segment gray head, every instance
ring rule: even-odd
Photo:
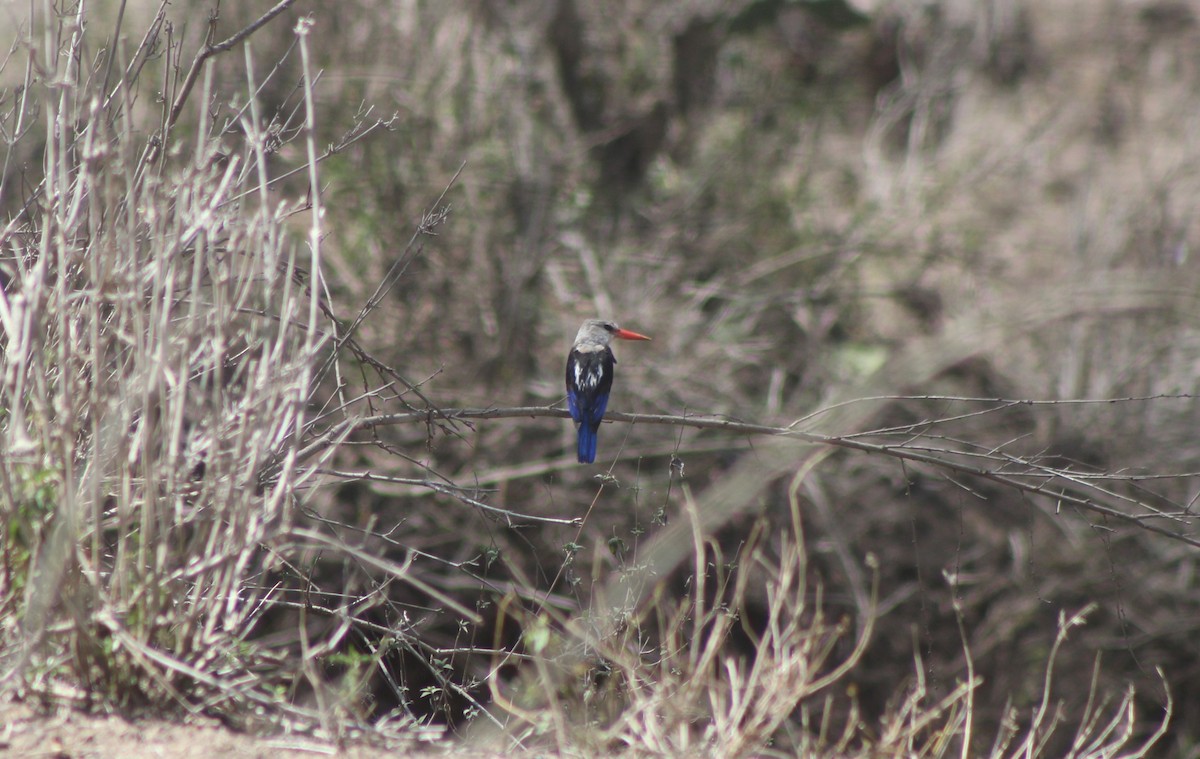
[[[580,328],[575,339],[575,348],[585,347],[594,350],[601,349],[608,346],[613,338],[632,340],[650,340],[650,338],[634,332],[620,328],[612,321],[596,319],[589,319],[584,322]]]

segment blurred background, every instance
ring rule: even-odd
[[[782,427],[830,401],[874,394],[983,398],[1148,400],[1016,407],[905,433],[935,448],[965,444],[1089,473],[1166,476],[1134,484],[1166,502],[1189,507],[1195,496],[1198,348],[1195,297],[1200,189],[1200,31],[1194,6],[1183,2],[619,2],[559,2],[350,4],[317,18],[329,106],[350,116],[364,102],[398,117],[392,134],[357,146],[326,172],[338,295],[357,303],[373,291],[449,178],[464,167],[446,200],[452,214],[364,329],[364,341],[396,362],[441,407],[561,404],[564,353],[581,319],[600,315],[655,337],[653,343],[620,345],[614,411],[715,414]],[[806,488],[807,541],[831,602],[852,608],[847,568],[871,551],[881,558],[883,613],[867,656],[853,677],[865,710],[880,714],[919,667],[935,688],[949,689],[962,668],[963,648],[951,604],[958,599],[981,687],[975,705],[996,722],[1040,696],[1046,655],[1060,614],[1099,604],[1058,663],[1069,709],[1079,709],[1098,660],[1104,693],[1135,683],[1139,715],[1156,724],[1165,701],[1155,668],[1164,668],[1176,702],[1175,749],[1193,753],[1200,737],[1187,715],[1200,710],[1196,549],[1025,494],[876,456],[841,453],[821,463]],[[611,541],[633,546],[680,510],[671,457],[692,489],[704,490],[755,450],[756,440],[684,428],[605,426],[599,461],[619,482],[598,496],[592,469],[572,462],[570,427],[541,420],[481,422],[460,437],[428,436],[423,428],[389,431],[402,451],[456,482],[496,489],[489,502],[524,512],[574,517],[595,504],[580,538],[572,528],[510,531],[460,506],[438,508],[433,497],[348,486],[339,498],[423,538],[422,548],[460,561],[495,548],[503,558],[488,576],[554,577],[567,541],[583,546],[572,562],[590,582],[595,563],[618,569]],[[865,426],[874,429],[979,412],[980,405],[914,400],[891,403]],[[781,514],[784,486],[763,489],[754,508]],[[887,362],[919,342],[923,348],[905,374]],[[589,581],[563,586],[554,587],[586,607]],[[376,451],[363,457],[371,468],[397,467],[396,458]],[[724,546],[742,537],[735,523],[721,533]]]
[[[1066,721],[1078,719],[1090,699],[1117,698],[1133,685],[1137,737],[1147,738],[1161,722],[1169,688],[1175,714],[1161,755],[1200,756],[1200,581],[1191,515],[1200,469],[1197,300],[1200,229],[1200,9],[1185,0],[765,0],[657,2],[344,0],[336,4],[299,2],[249,46],[265,83],[258,98],[280,135],[276,176],[305,161],[294,133],[301,93],[292,25],[310,15],[322,144],[339,147],[322,165],[325,273],[334,313],[350,321],[391,272],[403,272],[357,330],[357,342],[403,379],[385,384],[366,362],[342,376],[357,415],[436,409],[563,405],[565,355],[582,319],[601,316],[654,338],[620,345],[611,411],[708,416],[844,436],[1011,472],[1030,488],[1068,472],[1107,505],[1167,534],[986,478],[875,452],[838,449],[818,458],[804,444],[681,426],[605,424],[596,467],[576,464],[571,424],[551,417],[377,425],[355,431],[304,508],[362,534],[368,549],[398,561],[413,554],[421,579],[482,617],[471,624],[412,587],[394,588],[365,617],[406,639],[368,679],[370,709],[401,709],[465,732],[493,662],[479,651],[515,642],[496,604],[508,594],[576,615],[641,558],[646,545],[682,520],[691,495],[713,515],[716,545],[733,557],[757,518],[783,530],[792,493],[802,513],[809,577],[829,615],[861,626],[872,555],[879,561],[878,618],[863,659],[834,689],[840,708],[878,721],[916,681],[933,700],[950,694],[974,667],[976,731],[985,751],[1002,724],[1040,704],[1060,616],[1090,610],[1057,657],[1052,691]],[[520,516],[587,519],[582,526],[503,518],[422,483],[373,481],[347,472],[438,482]],[[207,30],[211,3],[188,0],[174,11],[176,38],[193,48]],[[358,568],[311,564],[313,584],[347,593],[371,586]],[[217,40],[248,24],[273,4],[260,1],[221,5]],[[240,54],[216,58],[214,110],[239,86]],[[305,193],[303,174],[272,186],[281,199]],[[732,502],[720,487],[736,476],[756,482]],[[668,566],[667,588],[687,589],[688,575]],[[743,612],[752,623],[766,601],[749,594]],[[138,1],[127,12],[151,17],[158,5]],[[300,239],[310,219],[293,220]]]

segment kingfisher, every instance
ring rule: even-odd
[[[584,322],[578,332],[568,358],[566,369],[566,383],[569,411],[578,428],[577,453],[579,463],[594,463],[596,454],[599,427],[605,412],[612,385],[616,360],[610,346],[612,338],[647,341],[652,338],[619,327],[609,320],[591,319]]]

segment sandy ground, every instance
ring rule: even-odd
[[[1,703],[0,708],[0,756],[36,759],[141,759],[155,757],[186,759],[217,757],[224,759],[244,759],[264,757],[336,756],[354,759],[379,756],[388,753],[373,746],[347,746],[342,748],[303,736],[284,736],[262,737],[233,732],[215,720],[196,720],[185,723],[148,718],[132,720],[116,715],[92,714],[67,709],[39,710],[22,703]]]

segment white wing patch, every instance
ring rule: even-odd
[[[576,369],[577,375],[577,383],[581,388],[592,389],[596,388],[600,383],[603,371],[602,367],[596,365],[592,370],[585,373],[581,372],[581,368],[577,365]]]
[[[593,390],[598,387],[602,379],[604,370],[603,365],[597,364],[587,366],[582,362],[575,362],[574,367],[574,383],[577,388],[582,391],[588,391]]]

